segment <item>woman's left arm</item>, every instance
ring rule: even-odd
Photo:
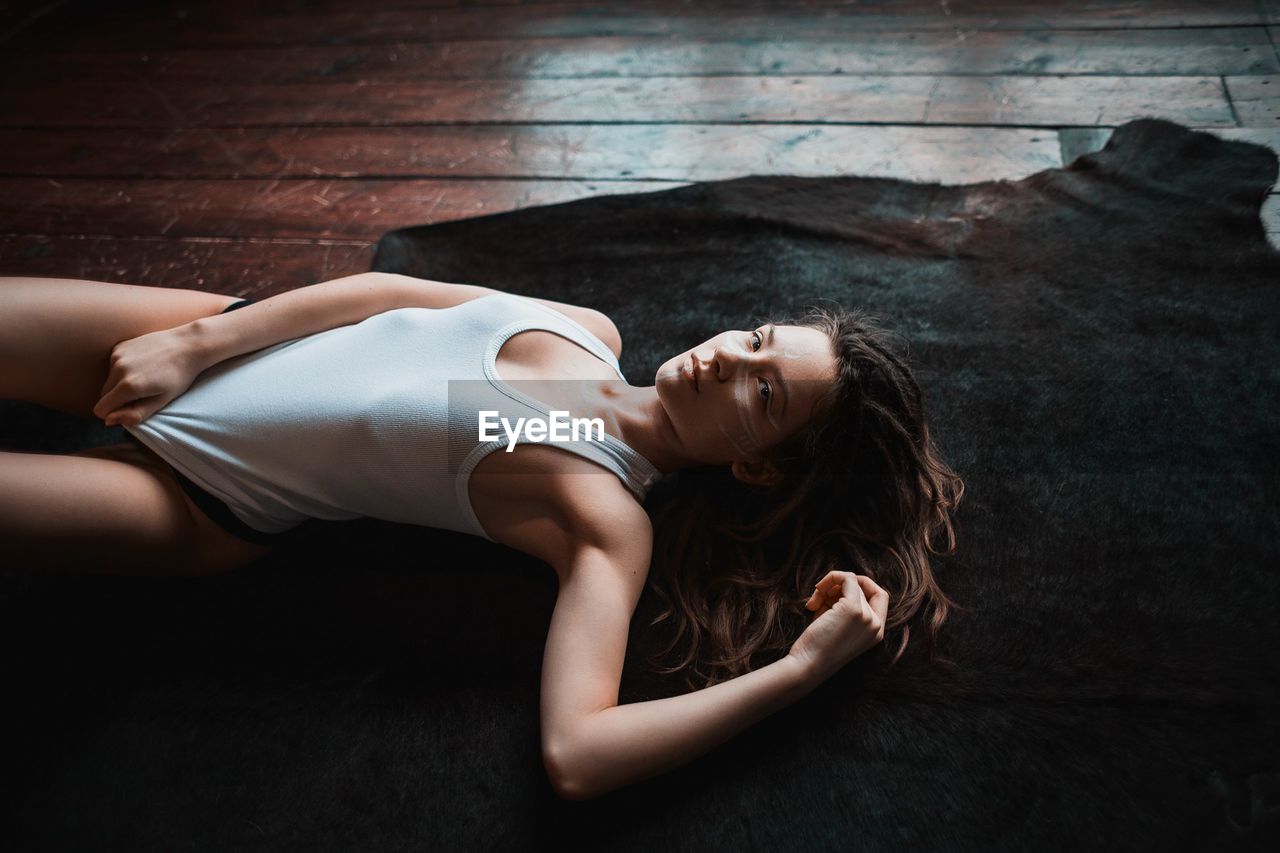
[[[570,555],[557,568],[561,582],[546,644],[542,674],[541,715],[544,763],[555,791],[564,799],[584,800],[675,768],[714,748],[745,728],[806,695],[820,682],[797,658],[789,655],[753,672],[684,695],[618,706],[617,701],[629,626],[648,573],[653,534],[646,512],[628,495],[606,508],[597,499],[592,515],[603,522],[579,527],[585,531]]]

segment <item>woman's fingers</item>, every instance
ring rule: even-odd
[[[850,573],[837,570],[832,570],[817,583],[805,606],[819,615],[832,606],[846,594],[845,586],[846,578]]]
[[[103,398],[96,410],[103,412],[102,418],[107,425],[112,425],[119,422],[122,416],[131,410],[127,406],[135,400],[124,399],[121,395],[113,395],[111,399]]]
[[[815,604],[832,604],[842,598],[849,598],[851,603],[864,601],[878,612],[877,607],[882,606],[887,609],[888,594],[869,577],[848,571],[832,570],[817,583],[806,605]]]
[[[815,590],[818,594],[825,595],[830,593],[834,589],[838,590],[840,587],[840,580],[841,572],[834,570],[829,572],[822,578],[818,582],[815,586]]]
[[[882,623],[887,616],[889,597],[888,593],[873,580],[865,576],[859,576],[858,581],[872,610],[879,618]]]
[[[113,426],[122,424],[131,426],[135,425],[141,420],[140,413],[131,409],[123,409],[111,413],[104,420],[105,425],[109,426]]]
[[[851,578],[856,577],[855,573],[838,570],[832,570],[819,581],[816,588],[821,592],[825,594],[829,594],[834,593],[838,596],[843,595],[847,588],[846,584]]]
[[[857,580],[861,587],[869,602],[880,597],[888,598],[887,592],[874,581],[871,577],[864,575],[858,575]]]
[[[159,399],[159,394],[133,402],[136,404],[109,411],[103,422],[108,426],[113,426],[117,424],[125,424],[131,426],[135,426],[150,416],[158,407],[154,405]]]
[[[133,388],[125,386],[122,382],[113,383],[103,395],[93,409],[100,417],[104,417],[114,411],[136,400],[138,396]]]
[[[805,607],[818,613],[826,603],[826,595],[818,588],[816,587],[805,603]]]
[[[828,592],[833,585],[838,585],[839,581],[839,576],[844,574],[838,570],[832,570],[819,580],[816,585],[816,589],[821,592]]]
[[[93,410],[94,414],[101,418],[105,418],[114,407],[110,398],[112,392],[116,387],[116,381],[113,375],[108,377],[100,393],[99,401],[94,405]]]
[[[114,415],[117,423],[121,414],[131,411],[137,415],[141,410],[140,404],[150,401],[155,402],[160,395],[156,393],[147,394],[140,389],[122,381],[113,385],[100,399],[93,409],[94,413],[105,421],[110,416]]]
[[[851,572],[842,577],[842,598],[847,601],[848,606],[856,613],[865,613],[868,608],[868,601],[862,585],[862,576]]]

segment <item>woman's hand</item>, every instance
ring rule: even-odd
[[[119,424],[135,426],[185,392],[204,367],[182,326],[146,334],[118,343],[111,352],[109,369],[100,400],[93,408],[93,413],[109,426]]]
[[[819,681],[824,680],[864,652],[883,640],[889,598],[888,593],[867,576],[839,570],[830,572],[819,581],[805,607],[817,615],[789,650],[789,654],[800,662],[803,668]]]

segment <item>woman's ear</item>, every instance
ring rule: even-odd
[[[782,473],[771,461],[767,460],[736,460],[732,463],[731,468],[733,475],[740,481],[751,485],[770,486],[776,485],[782,478]]]

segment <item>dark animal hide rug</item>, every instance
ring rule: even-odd
[[[633,385],[649,385],[660,362],[720,332],[829,301],[870,310],[905,339],[943,457],[965,479],[957,554],[935,564],[941,584],[961,605],[942,632],[935,663],[916,645],[888,672],[879,646],[799,701],[682,768],[589,802],[560,802],[547,785],[537,742],[539,666],[557,583],[546,564],[469,536],[368,520],[322,525],[296,547],[234,574],[201,579],[64,577],[7,571],[0,580],[8,686],[6,833],[23,849],[595,849],[617,851],[740,849],[1280,849],[1280,534],[1276,517],[1280,451],[1280,255],[1268,245],[1258,211],[1278,172],[1270,150],[1144,119],[1119,127],[1104,150],[1020,180],[947,187],[878,179],[755,176],[648,193],[601,197],[388,233],[379,244],[374,268],[598,307],[624,335],[622,366]],[[121,440],[122,433],[9,402],[3,405],[5,448],[63,451]],[[622,702],[682,693],[678,680],[649,674],[643,658],[667,636],[648,624],[658,605],[647,591],[634,618]]]

